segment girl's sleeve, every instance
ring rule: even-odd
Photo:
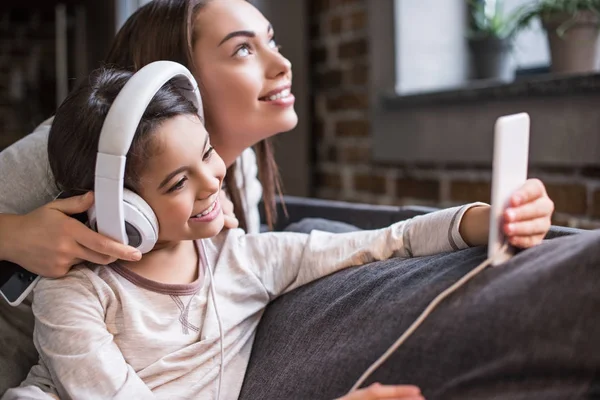
[[[458,232],[462,217],[469,208],[480,205],[480,202],[469,205],[441,210],[396,223],[386,228],[375,230],[368,230],[337,234],[313,230],[310,234],[283,232],[239,236],[232,252],[237,257],[244,257],[263,284],[270,297],[272,298],[339,270],[393,257],[413,257],[430,255],[462,249],[468,247]]]

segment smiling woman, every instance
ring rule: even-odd
[[[196,17],[193,35],[194,63],[197,68],[196,76],[204,96],[207,127],[212,136],[215,147],[228,165],[243,150],[266,137],[291,130],[299,122],[293,106],[295,98],[291,93],[292,76],[291,63],[279,53],[273,28],[261,13],[248,2],[240,0],[211,1]]]

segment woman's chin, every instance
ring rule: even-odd
[[[280,133],[284,133],[293,130],[298,124],[298,117],[294,110],[290,110],[285,116],[281,116],[278,120],[269,127],[269,129],[265,129],[265,132],[269,132],[271,133],[264,138],[274,136]]]

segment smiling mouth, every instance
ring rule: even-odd
[[[192,218],[199,218],[207,215],[215,209],[217,203],[216,199],[207,209],[200,213],[196,215],[192,216]]]
[[[286,98],[290,96],[291,94],[291,89],[287,88],[273,95],[267,96],[260,98],[259,97],[259,101],[274,101]]]

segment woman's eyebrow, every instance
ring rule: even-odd
[[[218,47],[220,46],[229,40],[236,37],[245,37],[252,38],[256,37],[256,33],[253,31],[245,30],[241,30],[239,31],[235,31],[228,34],[227,34],[219,44]],[[272,25],[270,23],[267,28],[267,33],[269,33],[274,30],[273,29]]]

